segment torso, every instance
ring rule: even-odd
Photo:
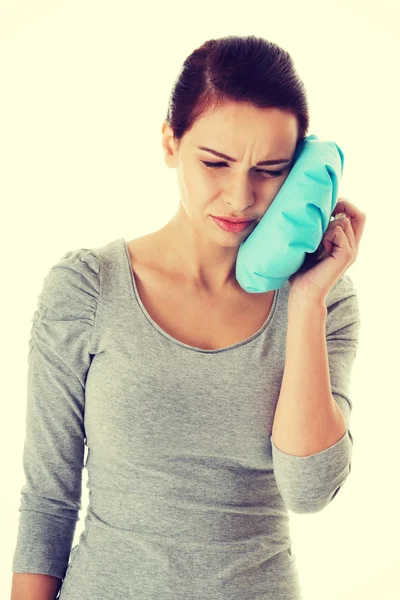
[[[180,342],[202,349],[211,350],[219,349],[233,345],[250,337],[259,330],[269,315],[274,298],[275,291],[258,294],[250,294],[239,288],[225,293],[219,298],[212,298],[205,293],[195,294],[163,270],[163,266],[156,257],[153,248],[154,234],[149,234],[127,242],[129,252],[137,289],[142,303],[152,319],[167,333]]]

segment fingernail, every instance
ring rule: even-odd
[[[347,216],[345,212],[342,212],[338,213],[333,216],[333,220],[337,220],[342,219],[347,217],[345,216]]]

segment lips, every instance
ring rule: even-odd
[[[214,221],[222,230],[234,233],[238,233],[246,230],[250,228],[252,221],[246,221],[238,223],[233,222],[222,219],[216,217],[212,217]]]
[[[219,219],[233,223],[241,223],[250,222],[256,219],[252,219],[238,218],[224,217],[216,216],[215,218]]]

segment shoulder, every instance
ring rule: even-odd
[[[84,276],[87,276],[92,273],[98,276],[99,275],[101,255],[93,249],[81,248],[79,249],[75,249],[69,250],[61,256],[61,257],[51,268],[49,273],[60,273],[64,269],[70,270],[71,272],[78,273]]]
[[[100,269],[101,255],[92,249],[81,248],[69,250],[63,254],[59,260],[50,267],[44,279],[39,298],[39,304],[54,312],[72,313],[81,310],[95,311],[100,291]]]

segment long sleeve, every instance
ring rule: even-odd
[[[36,309],[31,320],[32,324],[29,341],[25,438],[23,452],[23,464],[25,483],[21,490],[21,497],[18,534],[12,564],[12,572],[40,573],[64,578],[81,505],[81,491],[85,436],[84,425],[85,382],[91,361],[91,342],[100,290],[99,257],[93,250],[79,249],[67,252],[50,270],[45,278]]]
[[[351,472],[353,438],[349,429],[352,404],[350,397],[351,375],[358,347],[360,328],[360,314],[357,294],[352,281],[348,274],[344,274],[331,291],[327,298],[326,340],[332,395],[342,412],[346,422],[346,432],[340,440],[330,447],[318,453],[303,457],[286,454],[276,447],[270,436],[275,477],[279,491],[287,506],[292,512],[299,513],[319,512],[331,502]]]

